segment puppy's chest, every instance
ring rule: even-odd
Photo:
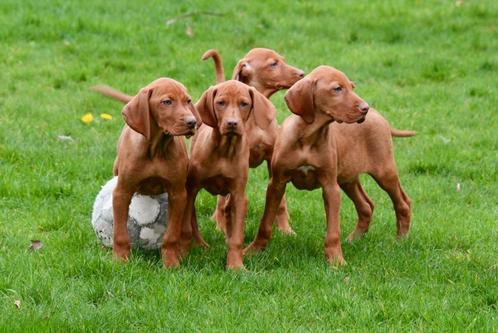
[[[311,190],[316,188],[320,186],[318,176],[319,171],[317,167],[313,165],[305,163],[302,164],[295,168],[288,171],[287,173],[290,178],[290,180],[296,188],[300,189]]]
[[[240,163],[233,163],[233,161],[221,159],[215,159],[215,162],[198,169],[200,171],[199,175],[199,179],[202,187],[215,196],[216,194],[227,195],[236,183],[244,181],[247,177],[247,171],[248,165],[245,165],[246,172],[240,165]]]
[[[288,168],[286,172],[290,180],[297,189],[312,190],[320,187],[320,181],[319,177],[324,171],[330,163],[328,156],[324,155],[324,152],[315,150],[309,147],[304,147],[304,149],[297,149],[292,156],[288,156],[289,161]]]
[[[168,183],[164,178],[158,177],[149,177],[140,182],[140,183],[137,190],[138,193],[148,195],[156,195],[167,192],[168,184]]]
[[[235,180],[234,178],[230,178],[223,175],[217,175],[204,179],[202,183],[202,187],[210,193],[214,195],[227,195],[233,187]]]

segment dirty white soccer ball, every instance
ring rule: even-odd
[[[137,248],[149,250],[160,249],[167,224],[168,212],[168,198],[166,193],[154,196],[143,195],[135,193],[130,204],[127,224],[129,239],[133,248]],[[113,191],[117,184],[117,177],[114,177],[104,185],[98,194],[95,201],[92,214],[92,225],[97,237],[105,247],[112,247],[113,237],[113,219],[112,196]]]

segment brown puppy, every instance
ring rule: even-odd
[[[342,72],[327,66],[320,66],[292,87],[285,96],[286,103],[291,111],[295,114],[288,117],[283,124],[280,134],[276,142],[272,159],[272,176],[267,189],[265,209],[256,238],[246,249],[247,252],[264,249],[271,237],[271,225],[277,210],[279,201],[285,192],[286,183],[290,181],[298,188],[310,190],[321,187],[323,192],[327,221],[327,233],[325,241],[325,254],[329,263],[344,264],[340,241],[339,208],[340,202],[339,183],[345,179],[357,179],[359,173],[369,172],[390,195],[395,205],[397,220],[398,236],[408,233],[410,218],[410,201],[401,188],[392,155],[392,148],[390,128],[385,120],[377,114],[366,116],[369,109],[369,105],[354,93],[352,84]],[[359,141],[351,141],[347,134],[337,135],[337,126],[329,124],[333,122],[364,123],[349,131],[350,135],[356,130],[362,132],[354,135],[353,139]],[[375,153],[366,154],[366,150],[377,144]],[[385,133],[381,136],[377,129],[379,125]],[[366,131],[360,131],[365,125]]]
[[[197,228],[195,212],[195,199],[199,190],[203,188],[215,195],[229,196],[225,207],[226,235],[228,250],[226,266],[230,269],[243,269],[243,261],[244,222],[246,211],[246,204],[245,187],[247,182],[249,163],[249,148],[246,127],[251,117],[262,126],[266,126],[267,119],[265,115],[273,106],[268,100],[255,89],[236,81],[230,80],[210,88],[204,93],[196,105],[203,122],[203,124],[193,138],[190,155],[187,188],[188,194],[184,227],[189,228],[193,226]],[[188,229],[186,234],[191,234]]]
[[[238,63],[234,69],[232,79],[239,81],[256,88],[263,95],[268,98],[274,93],[282,89],[287,89],[304,76],[303,71],[287,64],[282,56],[272,50],[263,48],[255,48],[248,52]],[[270,162],[278,130],[278,125],[276,121],[276,110],[272,107],[266,115],[265,127],[260,126],[254,117],[250,117],[246,125],[246,129],[250,150],[250,167],[254,168],[260,165],[263,161],[267,161],[267,166],[270,174]],[[284,195],[276,217],[277,228],[285,234],[294,234],[289,224],[289,217]],[[205,60],[212,57],[215,64],[217,83],[225,81],[221,58],[217,50],[208,50],[201,59]],[[223,208],[227,202],[225,197],[219,196],[216,209],[213,218],[217,223],[218,229],[225,230],[225,224]]]
[[[280,55],[270,49],[253,49],[243,58],[239,61],[233,72],[234,79],[241,80],[247,84],[255,87],[267,97],[279,90],[288,87],[298,80],[301,71],[285,63]],[[248,124],[247,131],[251,149],[250,158],[250,167],[256,167],[265,159],[270,172],[270,161],[278,127],[276,120],[265,129]],[[341,183],[341,187],[354,203],[358,216],[358,225],[369,226],[374,207],[373,203],[364,191],[358,178],[355,178],[347,178]],[[284,196],[276,218],[277,228],[285,234],[293,233],[288,221],[288,214]],[[105,95],[124,102],[129,101],[132,97],[106,86],[95,86],[95,90]],[[216,50],[209,50],[203,56],[203,60],[213,56],[215,63],[217,79],[219,83],[224,80],[224,75],[221,58]],[[376,112],[371,112],[384,126],[389,126],[389,132],[392,137],[409,137],[417,134],[412,131],[398,130],[390,127],[386,120]],[[344,131],[345,141],[349,137],[361,135],[357,130],[357,126],[340,125],[334,123],[339,134]],[[217,221],[219,229],[224,229],[223,214],[224,199],[220,197],[218,201],[217,208],[213,217]],[[344,147],[355,146],[356,141],[344,142]],[[354,172],[355,163],[346,163],[345,167],[352,166]],[[351,234],[350,241],[362,233],[356,233],[356,235]],[[384,134],[378,135],[373,134],[373,138],[382,138]],[[382,165],[382,161],[371,161],[375,164]],[[274,61],[278,61],[278,66],[274,67]],[[377,145],[373,139],[370,145]],[[375,149],[362,152],[375,152]],[[373,154],[370,159],[376,158]],[[384,145],[385,141],[378,144]],[[267,116],[273,118],[273,114]]]
[[[233,70],[232,79],[243,82],[255,88],[266,97],[269,98],[277,91],[290,88],[296,82],[305,76],[303,71],[286,63],[283,57],[273,50],[264,48],[254,48],[249,51],[238,63]],[[215,65],[216,78],[218,83],[225,81],[221,58],[217,50],[211,49],[204,53],[202,60],[213,58]]]
[[[352,233],[348,239],[352,240],[367,232],[375,206],[362,187],[358,177],[359,173],[368,172],[378,174],[379,170],[369,171],[394,163],[391,145],[391,137],[410,137],[416,135],[416,132],[391,128],[388,122],[377,111],[373,110],[367,120],[367,126],[349,125],[334,122],[335,132],[340,140],[338,153],[342,158],[352,147],[358,147],[358,142],[365,142],[366,137],[370,138],[369,145],[361,148],[357,155],[347,153],[347,159],[340,158],[339,172],[341,176],[339,180],[340,186],[353,202],[358,216],[357,230]],[[242,59],[238,62],[233,74],[233,78],[255,87],[267,97],[279,90],[289,88],[289,83],[296,79],[295,68],[287,65],[283,62],[283,58],[270,49],[253,49]],[[268,143],[274,144],[277,132],[276,125],[264,131],[249,129],[251,144],[251,160],[256,160],[250,167],[260,165],[262,155],[266,161],[270,162],[272,147],[268,147]],[[286,234],[293,233],[288,221],[288,214],[284,196],[277,214],[277,227]],[[203,59],[214,58],[217,80],[224,80],[224,76],[221,58],[216,50],[209,50],[203,55]],[[220,213],[223,202],[219,200],[215,218],[218,222],[222,219]],[[390,147],[386,150],[379,150],[377,146]],[[273,61],[281,64],[276,69],[271,68],[275,65]],[[368,161],[368,165],[360,164],[361,160]],[[367,135],[363,139],[361,135]]]
[[[163,261],[167,267],[178,266],[180,250],[179,246],[186,199],[186,185],[188,162],[185,144],[181,136],[194,134],[197,125],[202,122],[193,105],[185,87],[180,83],[174,80],[166,78],[161,78],[144,87],[123,109],[123,114],[126,124],[119,139],[114,167],[114,175],[118,176],[117,186],[113,193],[114,232],[113,249],[113,254],[115,258],[127,260],[130,252],[130,244],[127,231],[127,223],[129,204],[134,193],[153,194],[168,192],[169,208],[169,218],[167,231],[164,237],[162,248]]]

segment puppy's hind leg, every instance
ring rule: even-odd
[[[368,231],[369,226],[374,209],[374,205],[373,203],[363,189],[360,182],[358,177],[351,182],[340,184],[340,185],[343,190],[353,202],[358,216],[357,224],[355,228],[348,237],[347,240],[350,242],[360,238]]]
[[[409,232],[411,216],[411,201],[402,188],[397,172],[395,168],[390,168],[379,174],[372,174],[372,175],[381,188],[385,190],[390,196],[396,214],[397,236],[398,239],[405,237]]]

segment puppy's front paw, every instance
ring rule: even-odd
[[[329,264],[330,265],[334,267],[342,266],[346,265],[346,262],[342,254],[342,249],[339,247],[327,247],[329,248],[325,248],[325,255]]]
[[[163,262],[166,268],[175,268],[180,266],[180,260],[178,254],[176,250],[163,250],[162,253]]]
[[[129,244],[125,245],[120,245],[114,244],[113,247],[113,257],[115,260],[123,262],[127,262],[129,258],[130,254],[130,246]]]
[[[408,229],[403,230],[399,229],[397,232],[396,239],[399,241],[401,241],[407,238],[408,236]]]
[[[345,266],[347,264],[343,257],[341,256],[342,257],[327,258],[327,262],[328,262],[330,266],[335,267]]]
[[[227,256],[227,262],[226,266],[227,270],[241,271],[245,271],[247,270],[244,265],[243,262],[243,255],[242,250],[229,250]]]

